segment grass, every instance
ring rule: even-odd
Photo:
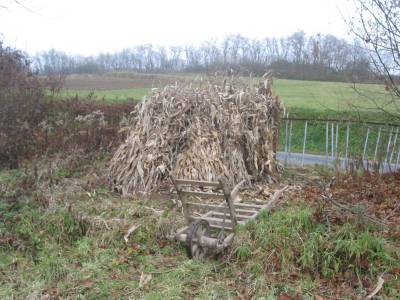
[[[124,198],[108,190],[102,178],[107,160],[102,158],[71,167],[68,172],[48,172],[46,161],[37,163],[39,176],[35,177],[33,170],[28,167],[17,171],[1,171],[0,185],[4,201],[0,202],[0,265],[2,279],[0,283],[0,299],[23,298],[58,297],[80,299],[138,298],[145,299],[226,299],[238,297],[273,299],[286,295],[303,299],[313,299],[317,295],[335,296],[334,286],[329,283],[337,281],[338,291],[342,290],[345,282],[353,282],[357,276],[374,287],[377,275],[399,268],[399,250],[394,246],[396,238],[385,236],[380,229],[369,225],[360,226],[356,223],[334,224],[316,220],[316,207],[301,199],[293,199],[273,214],[263,212],[259,220],[238,228],[234,244],[224,256],[202,262],[188,259],[183,245],[165,239],[167,229],[173,225],[170,202],[161,199],[144,198],[138,199]],[[398,297],[398,282],[388,278],[380,295],[385,295],[382,299]],[[345,290],[344,298],[352,299],[356,295],[365,297],[366,289],[356,290],[352,288]],[[124,243],[123,236],[132,224],[139,224],[140,228]],[[54,170],[63,170],[65,163],[60,161],[53,163]],[[145,275],[150,277],[148,284],[140,285],[141,278]],[[16,187],[24,188],[24,193],[16,193]],[[154,214],[153,208],[162,211],[160,215]]]
[[[385,103],[391,99],[384,89],[385,86],[373,84],[356,84],[357,92],[354,88],[354,84],[349,83],[308,81],[279,79],[274,81],[274,88],[275,92],[282,100],[288,112],[295,114],[303,114],[305,110],[310,111],[310,114],[331,115],[342,115],[343,112],[352,112],[352,106],[358,106],[363,107],[362,111],[367,112],[376,108],[362,95],[365,94],[374,98],[379,103]]]

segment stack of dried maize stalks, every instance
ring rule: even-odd
[[[129,126],[129,133],[125,142],[119,147],[111,161],[109,172],[110,182],[114,189],[125,195],[154,192],[170,174],[178,178],[213,181],[222,176],[232,183],[245,179],[250,181],[270,180],[276,176],[277,170],[275,158],[277,139],[277,129],[281,110],[279,98],[271,95],[271,78],[270,74],[257,85],[251,86],[234,78],[217,81],[218,80],[189,84],[168,86],[161,90],[153,90],[151,96],[138,105],[132,115]]]

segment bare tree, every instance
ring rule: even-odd
[[[400,120],[400,19],[400,0],[353,0],[355,5],[356,11],[355,16],[348,21],[352,32],[363,41],[369,55],[372,64],[373,70],[377,77],[385,83],[386,87],[386,91],[391,93],[391,107],[395,107],[396,111],[395,113],[386,108],[388,103],[382,105],[371,99],[379,109]]]
[[[0,9],[10,9],[12,6],[16,5],[23,8],[24,9],[29,12],[34,14],[38,14],[39,13],[35,11],[23,2],[26,2],[22,0],[0,0]]]

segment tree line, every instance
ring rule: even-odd
[[[39,53],[32,58],[33,65],[37,71],[43,74],[101,73],[108,72],[132,71],[137,72],[214,72],[218,70],[232,70],[237,73],[246,74],[261,75],[268,69],[273,69],[278,77],[292,79],[316,80],[353,81],[372,81],[373,77],[370,71],[370,61],[360,42],[356,40],[350,42],[329,34],[308,36],[302,31],[298,31],[289,36],[280,38],[251,39],[238,35],[230,35],[223,38],[206,41],[197,46],[155,46],[151,44],[142,45],[120,51],[116,53],[104,53],[94,56],[69,55],[53,49],[45,52]]]

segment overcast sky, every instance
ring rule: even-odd
[[[308,34],[329,33],[346,38],[347,31],[339,10],[345,11],[346,0],[180,0],[20,0],[27,8],[12,4],[12,0],[0,0],[0,4],[7,3],[8,9],[0,9],[0,31],[6,44],[20,49],[32,54],[36,52],[53,48],[72,54],[92,55],[102,52],[113,52],[140,44],[150,43],[160,45],[168,45],[197,44],[205,40],[231,34],[239,34],[251,38],[277,37],[289,35],[297,30],[303,30]]]

